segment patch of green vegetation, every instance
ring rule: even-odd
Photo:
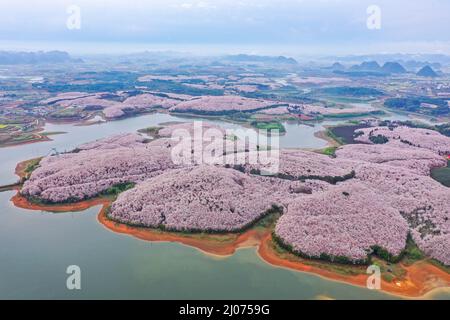
[[[245,122],[251,119],[252,115],[247,113],[241,112],[236,112],[234,113],[233,113],[226,115],[226,119],[228,119],[235,122]]]
[[[32,134],[24,134],[20,135],[12,137],[11,141],[15,142],[14,143],[30,141],[37,140],[36,136]]]
[[[359,129],[367,128],[368,126],[364,124],[360,124],[356,119],[352,124],[347,124],[335,126],[328,129],[327,132],[328,137],[332,138],[332,139],[341,144],[347,144],[360,143],[354,140],[359,135],[354,132]]]
[[[375,100],[374,99],[373,97],[356,97],[336,96],[323,96],[325,97],[320,99],[322,100],[328,104],[328,105],[337,107],[340,104],[349,104],[358,103],[356,104],[365,103],[369,103]]]
[[[379,134],[375,136],[373,135],[369,136],[369,139],[372,143],[377,144],[384,144],[388,142],[390,140],[387,137],[380,134]]]
[[[254,127],[260,130],[266,130],[269,132],[273,131],[278,130],[279,133],[285,133],[286,131],[285,127],[279,122],[273,122],[275,121],[270,122],[262,121],[252,121],[251,124]]]
[[[325,115],[325,118],[339,119],[354,118],[365,117],[371,115],[381,115],[385,114],[385,112],[381,110],[377,110],[377,111],[366,112],[356,113],[349,113],[333,114],[329,114]]]
[[[224,89],[219,89],[199,88],[193,87],[176,82],[168,80],[152,80],[152,81],[141,83],[139,85],[148,87],[146,88],[153,91],[169,92],[179,94],[183,94],[195,96],[211,95],[216,96],[220,96],[224,94]]]
[[[449,110],[447,101],[443,99],[436,98],[422,97],[415,97],[411,98],[390,98],[385,101],[384,105],[388,108],[395,109],[399,109],[404,111],[413,112],[418,112],[422,113],[436,116],[449,114]],[[434,106],[431,108],[422,106],[423,103]]]
[[[327,155],[331,157],[336,157],[336,154],[335,153],[337,149],[337,147],[331,146],[332,147],[327,147],[321,150],[321,153],[325,155]]]
[[[384,260],[385,261],[392,263],[396,263],[400,261],[403,258],[404,252],[401,253],[397,256],[395,256],[390,253],[384,248],[380,246],[376,245],[371,247],[372,251],[371,257],[372,256],[376,256]]]
[[[376,89],[364,87],[351,87],[343,86],[341,87],[331,87],[318,89],[317,92],[328,95],[337,96],[348,96],[355,97],[376,96],[380,96],[384,93]]]
[[[0,129],[5,129],[9,126],[5,124],[0,124]]]
[[[24,171],[27,175],[31,175],[31,174],[39,165],[42,158],[38,158],[36,159],[30,160],[27,164],[26,169],[25,167]]]
[[[326,130],[326,135],[330,138],[337,142],[338,143],[342,145],[345,144],[345,141],[340,137],[335,134],[333,128]]]
[[[75,108],[66,108],[61,110],[60,110],[50,113],[49,116],[56,119],[64,119],[81,118],[83,115],[83,113],[81,109]]]
[[[61,134],[65,134],[68,132],[59,131],[56,131],[52,132],[46,132],[40,133],[40,135],[45,136],[57,135]]]
[[[442,134],[448,137],[450,137],[450,122],[445,124],[437,125],[436,124],[435,129]]]
[[[135,183],[119,183],[121,184],[117,184],[107,189],[101,193],[101,195],[112,196],[116,196],[123,192],[133,188],[135,187]]]
[[[333,266],[346,265],[350,268],[359,265],[373,264],[379,266],[381,270],[383,278],[387,281],[391,281],[396,278],[401,278],[405,276],[406,272],[402,265],[402,264],[409,265],[426,258],[425,254],[418,248],[410,234],[408,234],[405,248],[399,255],[395,256],[391,254],[386,250],[379,246],[372,246],[372,253],[368,255],[366,259],[364,259],[353,261],[344,256],[331,256],[326,254],[322,254],[316,257],[312,257],[296,250],[289,244],[272,232],[273,243],[273,249],[281,256],[292,254],[299,259],[304,259],[307,263],[316,261],[317,262],[325,261],[332,262]],[[448,270],[450,268],[443,265],[437,261],[434,261],[434,264],[438,264],[441,269]]]
[[[396,277],[391,273],[386,273],[382,272],[382,277],[385,281],[390,282],[392,282]]]
[[[135,86],[142,84],[137,81],[137,79],[140,75],[134,72],[120,71],[108,71],[102,72],[90,71],[79,74],[82,76],[88,75],[91,81],[88,83],[78,84],[80,83],[52,82],[34,83],[32,88],[42,89],[52,93],[55,92],[59,93],[66,92],[109,92],[113,92],[131,90],[135,89]]]
[[[163,127],[156,126],[152,126],[154,127],[149,127],[142,129],[138,130],[138,132],[146,134],[150,136],[157,136],[159,132],[162,128]]]
[[[246,122],[250,121],[253,117],[253,113],[278,107],[283,106],[289,105],[285,103],[281,103],[279,104],[275,104],[268,106],[261,107],[257,107],[254,109],[242,111],[230,110],[221,110],[217,111],[203,110],[190,109],[182,110],[177,110],[171,113],[179,115],[214,117],[221,117],[228,120],[235,122]]]
[[[447,162],[447,167],[439,168],[435,168],[431,170],[431,177],[442,184],[447,187],[450,187],[450,160],[448,161]]]
[[[383,260],[375,256],[371,256],[371,261],[370,263],[379,267],[381,272],[381,275],[384,280],[388,282],[391,282],[396,279],[401,279],[406,275],[406,271],[402,266],[401,264],[397,263],[391,263]]]
[[[277,101],[282,101],[294,103],[300,103],[298,102],[309,103],[318,101],[304,96],[302,91],[295,87],[291,86],[282,86],[284,87],[274,89],[269,86],[261,85],[257,85],[259,90],[252,92],[243,92],[239,94],[242,96],[248,98],[261,99]]]
[[[425,254],[420,250],[412,238],[411,234],[408,234],[406,245],[406,247],[403,253],[403,258],[402,262],[406,265],[410,265],[425,258]]]
[[[226,139],[232,141],[237,141],[239,139],[238,136],[237,136],[233,134],[229,134],[225,136]]]
[[[278,256],[284,259],[292,261],[299,262],[303,264],[313,266],[322,269],[331,271],[338,274],[347,275],[352,276],[361,274],[365,274],[365,266],[332,263],[325,262],[327,261],[314,260],[307,258],[303,258],[291,252],[284,247],[280,245],[277,241],[272,241],[270,245],[272,250],[275,251]]]
[[[39,167],[40,161],[42,160],[41,156],[40,158],[33,159],[26,161],[25,166],[21,174],[23,177],[20,182],[21,183],[22,183],[29,178],[32,173]]]

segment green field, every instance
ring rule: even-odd
[[[442,184],[448,187],[450,187],[450,161],[448,161],[447,167],[440,168],[436,168],[431,171],[431,177]]]
[[[359,143],[353,139],[355,139],[355,130],[362,129],[367,127],[367,125],[361,124],[353,124],[345,125],[346,124],[338,126],[332,127],[327,130],[327,134],[336,141],[342,144],[350,144]]]
[[[335,153],[337,149],[337,147],[333,146],[329,147],[327,147],[322,150],[321,149],[321,153],[327,155],[331,157],[336,157],[336,154]]]
[[[269,131],[278,130],[279,133],[285,133],[286,131],[285,127],[279,122],[270,122],[258,121],[254,121],[250,124],[254,127],[260,130],[265,130]]]

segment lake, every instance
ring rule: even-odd
[[[106,299],[319,299],[323,298],[344,299],[392,299],[391,295],[325,279],[315,275],[272,266],[260,259],[255,248],[240,249],[231,257],[219,258],[205,254],[196,249],[177,243],[155,243],[139,240],[127,235],[113,233],[96,221],[100,206],[76,213],[53,213],[27,210],[14,207],[10,201],[14,191],[0,192],[0,299],[89,299],[93,298]],[[54,147],[59,151],[70,150],[79,144],[121,132],[133,132],[139,129],[168,121],[187,121],[183,119],[164,114],[152,114],[139,117],[84,127],[65,124],[46,124],[46,131],[64,131],[69,133],[52,136],[53,141],[25,145],[0,149],[0,185],[18,180],[14,173],[16,162],[48,154]],[[320,148],[327,143],[314,137],[314,132],[321,130],[329,121],[312,127],[290,123],[286,124],[287,134],[281,138],[281,147],[309,147]],[[70,265],[78,265],[81,269],[81,290],[67,290],[66,285],[66,268]],[[450,299],[450,291],[441,291],[432,296],[438,299]],[[227,128],[234,128],[239,126],[217,121],[209,121]]]

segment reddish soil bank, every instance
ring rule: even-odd
[[[102,198],[96,198],[76,203],[56,205],[50,204],[49,205],[43,204],[32,203],[26,198],[17,193],[16,195],[11,198],[11,200],[15,206],[21,208],[25,209],[34,210],[54,212],[70,212],[83,211],[91,207],[98,205],[108,206],[110,204],[110,200]]]
[[[394,280],[390,283],[382,279],[381,288],[382,291],[399,296],[417,298],[422,297],[429,292],[438,288],[450,287],[450,274],[444,271],[430,263],[425,261],[419,261],[410,266],[401,265],[406,270],[406,274],[402,280]],[[263,260],[273,265],[310,273],[316,274],[329,279],[359,286],[366,287],[368,275],[364,274],[354,275],[345,275],[334,272],[311,265],[296,261],[296,257],[292,256],[292,259],[280,257],[272,247],[272,239],[269,233],[262,241],[258,249],[258,253]]]
[[[158,242],[177,242],[194,247],[208,254],[223,256],[228,256],[233,254],[238,248],[255,246],[259,244],[268,231],[256,230],[252,229],[240,234],[232,234],[234,233],[216,235],[204,234],[183,234],[172,232],[166,232],[158,230],[130,226],[110,220],[106,215],[107,206],[104,206],[98,216],[99,222],[109,229],[115,232],[130,235],[142,240]]]
[[[239,234],[222,234],[218,235],[204,234],[184,234],[130,226],[110,220],[106,215],[106,211],[111,203],[111,199],[97,198],[77,203],[57,205],[44,205],[32,203],[18,193],[10,200],[18,207],[33,210],[39,210],[55,212],[65,212],[82,211],[97,205],[103,205],[102,209],[98,215],[98,221],[111,231],[132,236],[142,240],[160,242],[176,242],[196,248],[208,254],[223,256],[232,255],[238,248],[247,247],[258,247],[259,256],[268,263],[275,266],[316,274],[325,278],[358,286],[366,287],[367,275],[363,273],[355,275],[347,275],[335,272],[325,267],[333,265],[326,262],[318,262],[314,264],[309,264],[301,261],[302,259],[290,254],[280,255],[274,248],[269,228],[254,228]],[[450,287],[450,274],[426,261],[419,261],[410,266],[402,266],[407,274],[400,280],[393,280],[392,282],[382,281],[381,286],[382,291],[404,297],[410,297],[419,298],[433,290],[440,288]]]

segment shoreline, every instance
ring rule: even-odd
[[[448,290],[450,285],[450,274],[425,261],[419,261],[409,266],[401,265],[407,272],[405,279],[389,282],[383,279],[381,281],[381,291],[399,298],[421,299],[425,299],[437,290]],[[313,274],[329,280],[366,288],[366,282],[369,275],[365,274],[350,275],[346,275],[331,271],[321,267],[300,262],[301,258],[289,253],[287,259],[280,256],[271,247],[273,244],[270,233],[261,243],[258,247],[258,254],[263,261],[273,266]],[[443,281],[441,285],[430,285],[428,282],[429,278],[438,278]],[[317,264],[328,265],[333,265],[332,263],[320,262]]]
[[[121,223],[111,220],[107,217],[106,212],[108,205],[104,205],[100,211],[97,217],[98,222],[103,225],[106,229],[116,233],[123,234],[134,237],[141,240],[153,242],[174,242],[189,246],[197,249],[205,254],[220,257],[227,257],[233,255],[239,248],[254,247],[265,235],[268,231],[258,231],[253,228],[241,233],[229,233],[213,235],[211,234],[181,234],[174,232],[168,232],[156,229],[136,227]]]
[[[33,203],[21,195],[20,196],[19,190],[10,200],[13,204],[15,206],[22,209],[26,209],[36,211],[44,211],[57,213],[72,212],[78,212],[83,211],[95,206],[99,205],[108,206],[111,202],[111,200],[104,198],[99,197],[75,203],[65,204],[41,204]]]
[[[314,135],[317,138],[324,140],[328,143],[325,148],[330,147],[340,147],[341,145],[339,142],[335,140],[327,134],[327,130],[329,129],[329,126],[323,126],[327,129],[315,132]]]
[[[6,148],[35,143],[49,141],[53,140],[47,136],[43,134],[45,129],[45,120],[41,119],[42,118],[39,118],[35,119],[36,123],[36,127],[31,131],[27,133],[33,135],[33,139],[30,139],[22,141],[10,142],[4,142],[0,144],[0,148]]]
[[[12,143],[1,144],[0,147],[1,148],[7,148],[19,146],[29,144],[38,143],[42,142],[53,141],[49,136],[37,133],[38,138],[37,139],[24,141]]]
[[[254,247],[262,261],[272,266],[316,275],[326,279],[365,288],[368,275],[365,274],[365,266],[361,267],[342,265],[316,260],[306,260],[286,252],[281,254],[274,249],[275,244],[272,240],[270,227],[255,227],[240,233],[216,234],[184,234],[148,228],[136,227],[110,220],[105,214],[113,199],[99,197],[75,203],[56,205],[44,205],[31,203],[18,192],[10,199],[15,206],[24,209],[57,212],[79,212],[98,205],[103,205],[97,216],[97,221],[112,232],[131,236],[137,239],[153,242],[176,242],[196,249],[207,255],[224,258],[234,254],[238,249]],[[390,282],[382,279],[381,284],[381,291],[401,298],[425,299],[434,292],[441,289],[446,290],[450,289],[450,274],[423,260],[409,266],[401,265],[407,272],[403,279]],[[356,274],[346,274],[331,270],[335,266],[349,269]]]
[[[44,132],[42,127],[39,131],[32,132],[32,133],[36,139],[33,139],[22,141],[11,143],[4,143],[0,144],[0,148],[7,148],[36,143],[44,142],[53,141],[53,140],[50,136],[62,134],[66,134],[66,132]]]
[[[260,130],[251,124],[250,121],[243,121],[233,120],[226,116],[220,115],[202,115],[194,113],[184,112],[172,112],[166,111],[166,113],[172,116],[177,117],[183,119],[198,119],[201,121],[205,120],[216,121],[220,121],[234,125],[238,125],[243,127],[247,129]],[[267,121],[282,122],[276,117],[272,117],[271,120],[264,120]],[[281,136],[285,135],[287,132],[285,128],[284,131],[279,133],[278,135]]]
[[[29,173],[26,172],[28,166],[33,163],[42,159],[42,157],[39,157],[35,158],[23,161],[18,163],[15,168],[15,173],[19,178],[19,184],[23,183],[23,180],[26,179],[29,174]]]
[[[135,114],[119,118],[105,119],[102,121],[89,122],[89,119],[73,119],[69,120],[67,119],[61,120],[49,119],[45,119],[42,125],[35,131],[31,133],[37,136],[37,139],[24,141],[8,144],[0,144],[0,148],[9,148],[28,144],[52,141],[54,140],[49,137],[54,134],[65,134],[65,132],[51,133],[49,135],[45,135],[44,128],[46,123],[53,124],[66,124],[80,127],[84,126],[101,125],[110,122],[119,121],[157,113],[166,114],[186,120],[198,119],[202,120],[221,121],[235,125],[239,125],[245,128],[258,130],[248,122],[244,121],[234,121],[228,118],[222,116],[208,115],[202,115],[186,113],[182,113],[170,112],[164,109],[157,109]],[[332,144],[332,140],[325,135],[327,134],[322,135],[319,131],[314,134],[317,138],[322,139]],[[289,121],[289,119],[283,120],[273,116],[273,121]],[[279,133],[280,136],[284,135],[288,132],[286,131]]]

